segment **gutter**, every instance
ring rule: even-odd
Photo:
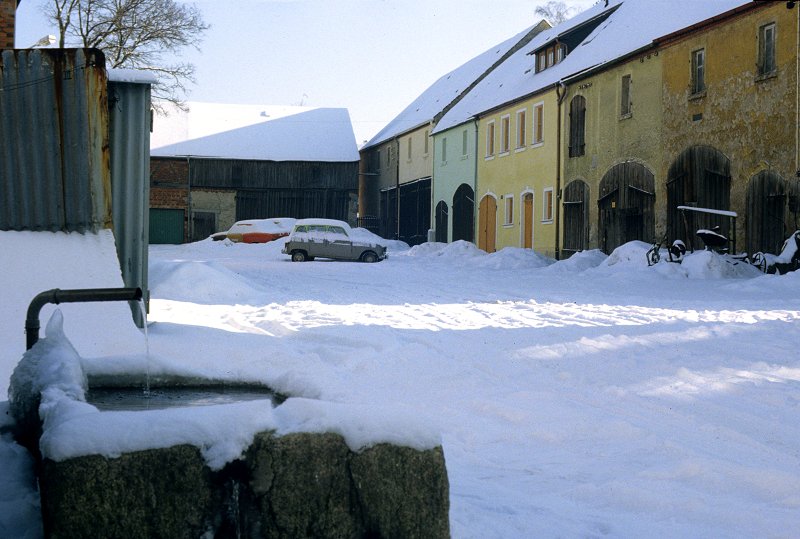
[[[562,113],[561,115],[562,106],[567,94],[567,87],[561,80],[556,87],[557,101],[557,116],[556,159],[556,201],[554,201],[555,211],[555,245],[554,252],[556,260],[560,260],[560,211],[562,195],[561,190],[561,149],[562,127]]]

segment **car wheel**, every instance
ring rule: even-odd
[[[362,255],[362,261],[368,263],[372,263],[377,262],[378,258],[376,254],[372,252],[367,252]]]
[[[306,253],[302,251],[297,250],[292,252],[291,259],[294,262],[304,262],[307,258],[307,257]]]

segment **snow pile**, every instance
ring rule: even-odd
[[[760,270],[744,261],[710,251],[696,251],[683,257],[680,266],[688,278],[699,279],[717,279],[750,278],[762,275]]]
[[[151,263],[149,276],[152,292],[157,287],[160,295],[165,298],[180,297],[190,290],[194,298],[198,301],[209,304],[220,303],[246,303],[256,295],[253,284],[219,262],[211,261],[195,261],[186,263],[176,270],[173,265],[160,262]],[[252,248],[252,244],[242,244],[246,248]],[[230,245],[238,245],[232,241]]]
[[[595,249],[594,250],[582,251],[575,253],[567,259],[560,260],[551,265],[547,269],[551,272],[557,273],[564,272],[572,272],[579,273],[600,266],[609,257],[599,250]]]
[[[505,269],[529,269],[542,268],[553,264],[555,260],[538,253],[531,249],[527,249],[511,247],[506,247],[481,259],[476,262],[477,266],[496,270]]]
[[[88,387],[86,378],[81,367],[78,354],[63,332],[63,316],[60,310],[56,310],[47,325],[45,338],[40,340],[32,349],[27,351],[12,374],[9,392],[10,408],[14,416],[21,417],[33,410],[41,394],[40,414],[45,421],[55,402],[63,398],[80,401],[84,400],[85,391]]]
[[[432,242],[428,242],[413,246],[405,254],[410,257],[434,258],[451,259],[455,260],[472,259],[487,256],[486,252],[479,249],[472,243],[462,240],[450,243]]]
[[[37,539],[43,536],[39,492],[34,488],[36,481],[33,471],[33,459],[26,449],[14,443],[10,434],[3,434],[0,438],[0,463],[2,463],[2,475],[0,491],[0,535],[10,538],[31,539]],[[4,422],[7,416],[5,403],[0,403],[0,423]]]
[[[646,258],[646,253],[653,245],[640,241],[631,241],[617,248],[609,255],[605,261],[598,266],[600,268],[613,268],[613,272],[617,272],[632,268],[640,268],[647,265]]]

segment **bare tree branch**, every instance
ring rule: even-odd
[[[198,50],[203,34],[209,27],[203,20],[200,12],[195,6],[179,3],[174,0],[48,0],[42,8],[46,16],[59,26],[59,47],[69,45],[101,49],[105,54],[108,67],[145,69],[154,73],[159,80],[153,87],[153,96],[164,99],[184,108],[181,98],[185,94],[187,84],[194,83],[194,66],[188,63],[169,65],[164,59],[164,55],[179,56],[183,48],[190,46]]]
[[[574,6],[569,6],[564,1],[558,0],[549,0],[546,4],[536,7],[535,14],[544,18],[553,26],[555,26],[567,20],[578,9]]]

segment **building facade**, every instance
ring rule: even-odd
[[[438,151],[433,164],[434,181],[432,187],[434,239],[439,242],[463,241],[475,242],[475,188],[478,153],[477,131],[478,127],[477,119],[440,132],[433,135],[431,145]]]
[[[554,87],[527,98],[481,114],[478,130],[477,197],[478,215],[477,246],[490,253],[505,247],[529,248],[550,256],[555,255],[555,217],[557,166],[557,120],[558,100]]]
[[[657,209],[656,185],[663,182],[661,167],[663,149],[661,138],[662,112],[662,55],[652,46],[632,56],[565,80],[565,92],[562,107],[562,157],[564,182],[562,194],[562,249],[564,257],[589,248],[598,248],[607,254],[626,242],[637,240],[652,242],[655,237]]]
[[[734,242],[738,251],[776,253],[787,236],[798,228],[798,47],[800,43],[800,7],[793,2],[750,2],[736,9],[658,40],[663,71],[663,129],[664,157],[659,174],[666,180],[660,183],[658,195],[664,202],[660,225],[670,238],[679,238],[697,245],[694,230],[716,226]],[[680,211],[678,206],[693,206],[736,212],[736,222],[727,216]]]

